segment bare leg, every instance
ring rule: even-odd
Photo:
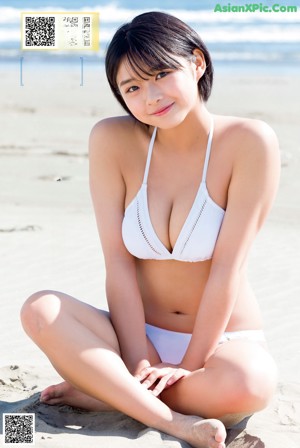
[[[266,407],[274,392],[277,382],[277,369],[272,357],[261,343],[239,340],[223,343],[210,358],[203,368],[192,373],[162,393],[161,398],[166,404],[176,411],[185,414],[200,415],[206,418],[219,418],[226,426],[230,427],[252,414]]]
[[[128,371],[120,356],[117,338],[112,327],[107,319],[97,310],[74,299],[62,293],[41,292],[34,295],[27,301],[22,310],[22,321],[25,330],[28,334],[46,354],[62,376],[77,389],[140,421],[146,425],[183,439],[195,447],[202,448],[223,448],[226,435],[225,428],[221,422],[213,419],[205,420],[198,417],[183,415],[173,411],[169,407],[143,387]]]
[[[49,386],[41,392],[40,400],[44,403],[50,405],[65,404],[87,410],[99,412],[104,411],[112,411],[114,408],[105,403],[90,396],[72,386],[68,381],[64,381],[58,384]],[[148,339],[148,351],[151,365],[157,364],[161,361],[157,352],[152,343]],[[110,332],[111,328],[109,313],[101,310],[102,317],[103,315],[109,323],[109,327],[106,331]],[[99,331],[99,324],[96,329]],[[118,349],[118,344],[116,340],[116,345]],[[103,328],[101,328],[101,332],[103,332]]]
[[[41,392],[40,401],[46,404],[53,405],[62,404],[66,404],[75,407],[81,408],[86,410],[99,412],[106,411],[111,411],[115,409],[103,402],[94,398],[94,397],[87,395],[74,387],[66,381],[59,384],[49,386],[45,390]]]
[[[227,426],[230,427],[250,415],[266,406],[273,392],[276,382],[276,368],[272,359],[263,346],[258,344],[244,341],[234,341],[234,342],[222,345],[206,364],[205,368],[195,372],[172,387],[161,395],[162,400],[172,409],[184,414],[218,418]],[[66,382],[57,385],[46,388],[41,395],[41,400],[48,404],[57,404],[62,403],[94,411],[113,410],[111,406],[85,394]],[[152,365],[160,362],[157,352],[149,340],[150,361]]]
[[[169,407],[178,412],[189,415],[200,415],[208,418],[217,416],[228,428],[255,412],[265,407],[273,393],[276,385],[276,367],[268,352],[261,344],[244,341],[234,341],[220,346],[212,357],[206,362],[205,368],[194,372],[161,394],[161,398]],[[49,404],[65,403],[93,410],[107,410],[107,405],[91,398],[76,390],[66,383],[45,389],[45,393],[50,391]],[[156,350],[150,360],[152,365],[159,362]]]

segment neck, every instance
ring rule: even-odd
[[[205,146],[207,142],[207,138],[210,130],[211,122],[211,115],[208,111],[203,103],[200,103],[200,106],[189,114],[182,123],[175,127],[170,129],[164,129],[158,128],[157,133],[157,139],[162,146],[163,147],[172,147],[172,151],[188,151],[203,144]]]

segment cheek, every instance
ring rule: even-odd
[[[193,102],[199,98],[198,84],[196,80],[191,80],[185,84],[183,90],[182,88],[184,99],[185,97],[186,102],[190,103],[191,101]]]
[[[123,96],[123,99],[126,105],[132,114],[135,118],[140,119],[142,115],[143,109],[142,111],[141,101],[139,101],[137,97],[132,97],[134,96],[125,99]]]
[[[170,86],[170,91],[172,92],[176,92],[178,96],[182,97],[183,101],[187,100],[192,96],[194,96],[195,92],[197,89],[197,85],[195,80],[190,77],[192,76],[184,76],[186,77],[181,76],[183,77],[178,77]]]
[[[195,95],[194,90],[194,86],[190,85],[192,84],[186,81],[188,80],[184,80],[176,86],[176,90],[178,98],[179,99],[181,104],[186,106],[190,104]]]
[[[123,99],[126,105],[131,112],[132,112],[137,109],[137,102],[133,96],[131,97],[128,96],[124,97],[123,95]]]

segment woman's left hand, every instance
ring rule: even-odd
[[[180,379],[188,375],[190,371],[183,369],[178,366],[167,363],[161,363],[156,365],[144,368],[137,374],[135,376],[145,388],[149,389],[155,396],[159,396],[162,391],[170,387]]]

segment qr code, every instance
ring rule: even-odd
[[[3,425],[4,441],[4,445],[15,444],[21,444],[34,445],[35,416],[36,415],[29,413],[17,413],[7,414],[3,413]]]
[[[45,17],[47,16],[39,17],[28,17],[28,15],[25,19],[25,45],[31,47],[46,47],[55,47],[55,17],[53,16]]]
[[[91,29],[90,31],[91,26],[90,21],[90,17],[84,17],[83,26],[83,32],[84,42],[84,46],[90,46],[90,35]]]
[[[76,17],[69,15],[70,16],[64,16],[63,19],[62,33],[64,37],[64,44],[67,48],[78,47],[91,47],[91,17],[81,15]]]
[[[58,50],[62,51],[77,50],[90,50],[97,51],[99,46],[99,14],[92,12],[53,12],[48,13],[44,12],[39,13],[35,12],[21,12],[21,30],[22,50]]]

